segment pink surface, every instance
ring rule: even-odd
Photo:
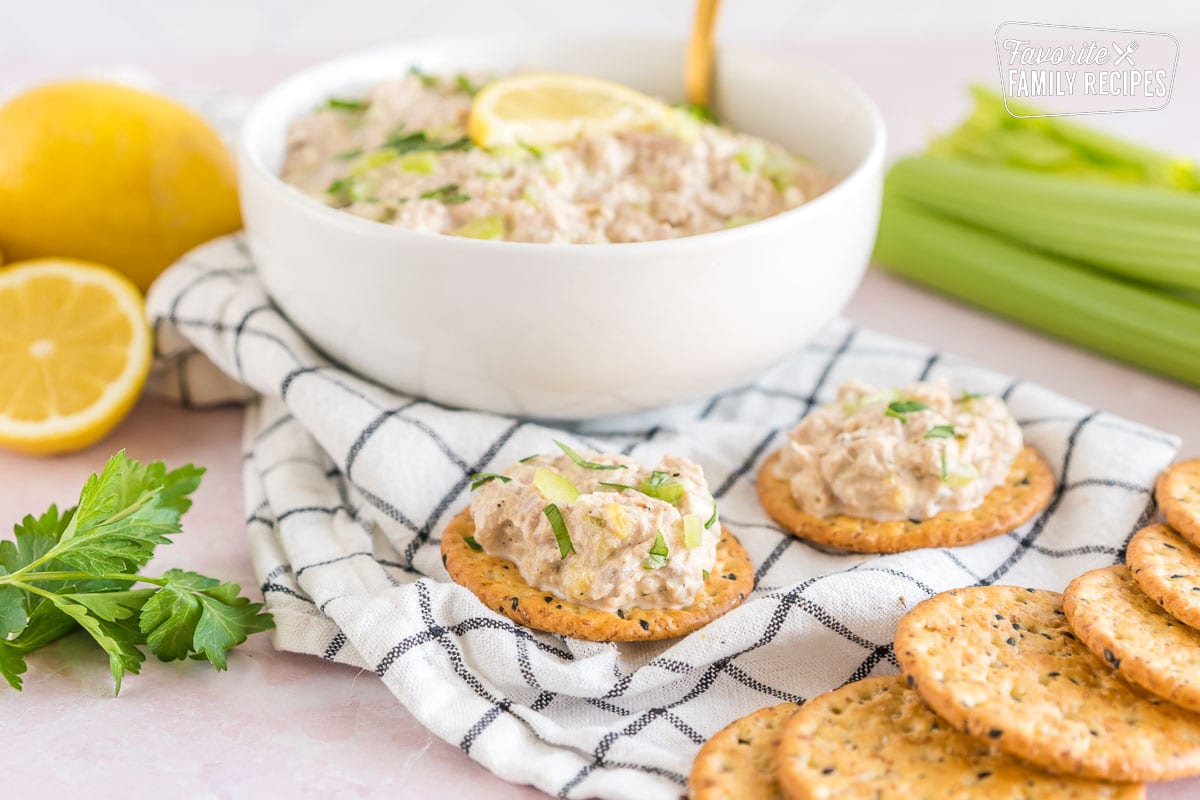
[[[497,780],[451,745],[435,740],[392,699],[374,675],[272,650],[268,635],[257,635],[231,655],[229,673],[217,674],[208,665],[147,663],[141,676],[128,676],[121,696],[114,700],[105,658],[87,642],[71,637],[31,657],[23,694],[0,688],[0,734],[4,734],[5,793],[14,796],[49,796],[73,790],[96,796],[253,796],[286,794],[299,797],[535,798],[542,793]],[[55,502],[70,505],[86,476],[121,446],[138,458],[197,463],[210,468],[178,543],[166,549],[156,567],[180,566],[239,582],[258,595],[243,537],[238,411],[187,412],[146,399],[109,439],[87,452],[56,459],[35,459],[0,453],[0,525]],[[854,321],[958,353],[995,368],[1026,377],[1103,408],[1184,436],[1183,456],[1200,456],[1200,414],[1195,391],[1066,346],[872,272],[847,311]],[[995,76],[988,30],[973,42],[954,44],[899,44],[883,48],[825,44],[804,49],[850,73],[875,96],[889,122],[893,153],[916,148],[929,126],[945,124],[963,112],[961,85],[970,76],[990,81]],[[1164,146],[1188,148],[1200,117],[1200,69],[1182,62],[1172,106],[1162,113],[1130,115],[1115,124]],[[145,65],[164,79],[255,92],[303,64],[265,60],[254,63],[170,63]],[[0,62],[0,76],[28,81],[73,72],[81,65]],[[1200,780],[1152,787],[1151,800],[1179,800],[1200,794]],[[1185,52],[1200,39],[1176,31]]]

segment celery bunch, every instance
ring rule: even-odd
[[[1193,384],[1200,384],[1200,175],[1193,165],[1056,118],[1018,119],[1008,114],[997,96],[976,89],[976,109],[960,128],[932,143],[928,154],[900,160],[888,174],[876,258],[885,268],[1062,338]]]

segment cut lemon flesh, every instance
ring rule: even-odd
[[[47,454],[79,449],[99,440],[121,421],[141,393],[150,364],[151,342],[141,294],[131,280],[105,266],[65,259],[38,259],[0,267],[0,445],[26,453]]]
[[[626,130],[649,129],[660,126],[670,115],[671,108],[660,101],[621,84],[593,77],[554,73],[528,73],[492,82],[475,96],[468,122],[468,135],[479,146],[488,147],[522,145],[544,146],[564,144],[586,135],[599,135]]]

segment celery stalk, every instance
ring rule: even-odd
[[[1097,182],[987,164],[930,157],[903,158],[889,171],[887,193],[950,217],[1016,239],[1031,246],[1091,264],[1139,281],[1181,288],[1200,289],[1200,195],[1154,187]]]
[[[889,270],[1033,327],[1119,359],[1125,360],[1192,384],[1200,385],[1200,307],[1163,293],[1093,271],[1068,260],[1053,257],[932,212],[890,193],[887,197],[876,247],[876,259]]]

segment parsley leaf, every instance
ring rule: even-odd
[[[885,412],[886,415],[897,419],[902,423],[908,422],[906,414],[919,411],[930,410],[930,406],[920,401],[894,401],[889,404]]]
[[[669,550],[661,531],[656,532],[655,539],[643,564],[643,568],[649,570],[662,568],[668,563],[669,557]]]
[[[953,425],[937,425],[925,433],[923,438],[953,438],[956,434]]]
[[[573,449],[559,440],[553,440],[556,445],[577,465],[586,469],[603,470],[614,470],[627,468],[627,466],[622,464],[606,464],[585,460]]]
[[[137,673],[145,657],[143,646],[164,660],[189,657],[209,661],[218,669],[225,669],[227,651],[253,633],[273,627],[271,616],[260,612],[262,606],[240,596],[238,586],[174,569],[159,578],[138,574],[160,546],[181,530],[180,519],[191,505],[190,494],[198,487],[203,470],[190,465],[169,472],[161,462],[142,464],[121,452],[113,456],[99,474],[92,475],[85,484],[76,507],[60,515],[54,505],[40,517],[28,516],[14,528],[14,539],[0,542],[0,674],[13,688],[20,689],[26,654],[81,628],[107,653],[117,693],[126,673]],[[137,583],[151,584],[151,588],[132,588]]]

